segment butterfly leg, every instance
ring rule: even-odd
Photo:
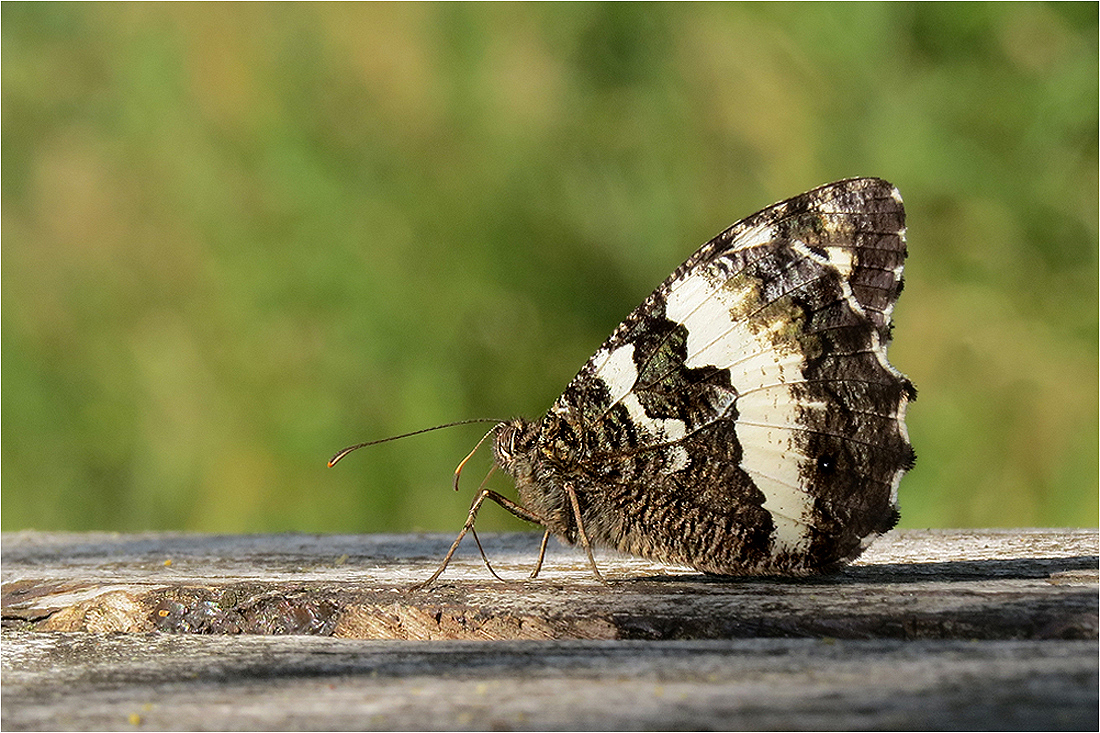
[[[475,527],[471,527],[470,532],[473,537],[485,565],[494,578],[503,582],[508,582],[503,578],[493,569],[481,543]]]
[[[479,510],[485,499],[490,499],[515,516],[523,520],[545,526],[544,521],[539,517],[521,505],[489,489],[482,489],[478,493],[473,502],[464,526],[458,535],[438,568],[432,576],[425,581],[416,585],[414,589],[424,589],[436,580],[445,570],[466,534],[472,530]],[[490,567],[490,571],[494,576],[499,577]],[[482,546],[478,540],[479,549]],[[481,556],[485,557],[483,549]]]
[[[607,584],[606,580],[599,571],[594,560],[591,546],[584,529],[578,501],[575,491],[571,484],[566,483],[564,486],[565,491],[569,498],[574,515],[580,541],[587,554],[589,564],[596,578],[602,583]]]
[[[535,579],[538,575],[542,566],[547,545],[551,533],[548,528],[545,531],[541,541],[538,558],[535,566],[530,576],[530,579]]]

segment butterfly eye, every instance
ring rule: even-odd
[[[515,427],[506,423],[500,423],[495,427],[494,451],[498,458],[504,461],[511,461],[516,454],[515,444],[516,438],[516,432]]]
[[[835,471],[836,467],[836,457],[830,454],[826,454],[818,457],[817,462],[818,471],[822,473],[831,473]]]

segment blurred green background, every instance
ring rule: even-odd
[[[344,445],[462,418],[540,416],[618,321],[703,241],[758,208],[837,178],[870,174],[894,181],[907,201],[910,253],[890,358],[921,390],[908,424],[920,460],[901,486],[902,527],[1097,525],[1098,516],[1098,29],[1096,4],[612,5],[2,4],[2,529],[273,531],[456,531],[490,459],[485,449],[468,467],[464,494],[450,492],[451,471],[486,429],[475,424],[362,450],[331,471],[325,461]],[[479,527],[523,527],[499,511],[486,510]]]

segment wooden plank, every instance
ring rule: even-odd
[[[313,634],[350,638],[433,639],[681,639],[780,637],[939,639],[1098,639],[1097,534],[1093,529],[894,532],[879,540],[859,563],[832,577],[807,580],[760,579],[730,581],[608,553],[597,558],[611,582],[604,586],[592,578],[581,553],[571,548],[551,548],[543,574],[535,581],[500,582],[489,576],[473,547],[465,547],[441,581],[424,591],[411,585],[428,577],[450,542],[447,536],[323,536],[301,535],[233,536],[161,534],[132,535],[23,533],[3,534],[2,605],[6,626],[52,631]],[[538,535],[510,534],[482,538],[496,568],[507,577],[523,578],[537,552]]]
[[[1095,531],[891,532],[858,564],[828,579],[727,581],[608,554],[597,558],[611,584],[596,583],[575,550],[555,548],[539,581],[501,582],[489,577],[473,548],[466,549],[438,585],[420,591],[409,586],[429,575],[451,538],[439,536],[256,536],[56,534],[3,534],[0,725],[6,730],[155,728],[160,729],[549,729],[1095,729],[1098,723],[1097,538]],[[535,558],[537,535],[484,537],[487,550],[502,573],[521,578]]]
[[[109,729],[136,728],[185,730],[461,730],[520,729],[543,730],[737,729],[1090,730],[1097,729],[1097,643],[1085,641],[941,641],[770,639],[653,642],[605,641],[400,642],[304,637],[51,633],[7,630],[0,646],[3,676],[2,719],[4,730]]]

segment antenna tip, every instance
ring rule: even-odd
[[[328,467],[334,467],[337,463],[351,452],[362,446],[351,446],[340,451],[331,458],[328,463]]]

